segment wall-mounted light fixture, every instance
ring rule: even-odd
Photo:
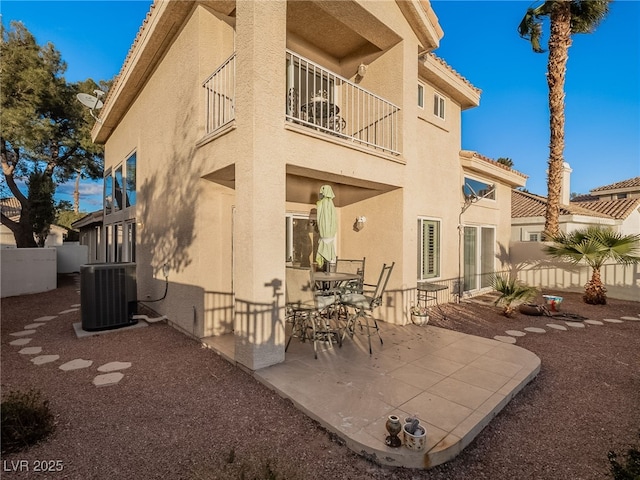
[[[364,228],[366,221],[366,217],[364,216],[357,216],[353,226],[354,231],[358,232]]]

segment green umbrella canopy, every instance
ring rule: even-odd
[[[320,199],[316,202],[317,210],[317,222],[320,238],[316,258],[316,262],[320,268],[323,266],[325,261],[333,262],[336,258],[335,243],[334,245],[337,228],[337,219],[336,210],[333,201],[335,195],[330,185],[323,185],[320,190]]]

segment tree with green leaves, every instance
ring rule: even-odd
[[[609,228],[597,226],[593,226],[567,233],[562,232],[550,239],[554,243],[545,247],[545,252],[553,257],[565,259],[575,264],[585,261],[592,269],[592,275],[590,281],[585,286],[585,293],[582,300],[589,304],[601,305],[607,304],[606,289],[601,279],[601,268],[607,261],[612,260],[619,264],[626,265],[640,264],[640,235],[624,235],[615,232]]]
[[[33,236],[44,232],[41,225],[32,223],[36,217],[41,219],[40,214],[34,214],[33,192],[24,193],[19,186],[35,172],[39,172],[43,176],[37,180],[38,184],[47,188],[63,183],[82,172],[86,177],[96,179],[102,177],[103,163],[103,147],[92,143],[90,133],[94,121],[88,110],[77,101],[76,94],[82,92],[90,92],[100,87],[92,79],[76,83],[67,83],[63,75],[67,67],[59,53],[51,43],[41,46],[21,22],[12,22],[7,30],[2,26],[2,41],[0,53],[0,121],[2,128],[0,139],[0,160],[3,176],[2,183],[21,204],[21,218],[16,222],[2,214],[1,222],[13,232],[17,246],[21,248],[38,246]]]
[[[519,34],[530,42],[535,53],[546,52],[541,46],[544,18],[550,18],[550,32],[548,44],[548,56],[547,79],[549,93],[550,133],[548,169],[548,197],[544,230],[547,236],[556,236],[559,232],[559,220],[565,140],[565,92],[564,88],[569,48],[572,43],[572,34],[583,33],[592,33],[608,13],[610,0],[545,0],[539,6],[528,9],[518,28]]]
[[[514,164],[513,160],[511,158],[505,157],[501,157],[497,159],[496,162],[506,166],[509,168],[512,168]]]

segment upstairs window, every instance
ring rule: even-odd
[[[126,178],[125,182],[126,194],[126,207],[134,206],[136,203],[136,155],[134,152],[126,161]]]
[[[113,191],[114,195],[114,210],[121,210],[123,207],[123,179],[122,164],[115,170],[114,179],[114,187]]]
[[[494,185],[489,184],[483,181],[468,177],[465,177],[464,180],[463,191],[466,198],[473,199],[484,198],[488,199],[495,200],[495,189]]]
[[[438,93],[434,93],[434,115],[444,120],[445,118],[445,98],[439,94]]]
[[[419,83],[418,86],[418,104],[419,108],[424,108],[424,85],[423,85]]]
[[[104,214],[107,215],[112,212],[113,204],[113,182],[112,173],[109,169],[105,174],[104,181]]]

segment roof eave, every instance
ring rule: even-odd
[[[461,165],[464,171],[478,173],[485,177],[496,180],[508,185],[512,188],[523,187],[526,185],[527,176],[517,171],[505,166],[506,167],[485,160],[477,156],[476,152],[462,150],[459,156]]]
[[[130,50],[126,59],[107,96],[99,118],[92,130],[92,139],[94,143],[101,144],[105,143],[141,90],[162,58],[195,4],[193,1],[163,1],[154,3]]]
[[[462,110],[479,106],[481,91],[472,85],[458,74],[433,55],[425,55],[420,64],[419,73],[422,78],[460,104]]]
[[[438,20],[428,0],[395,0],[398,6],[416,35],[417,38],[421,45],[421,49],[420,53],[431,51],[438,48],[440,40],[444,35],[444,33],[438,22]]]

